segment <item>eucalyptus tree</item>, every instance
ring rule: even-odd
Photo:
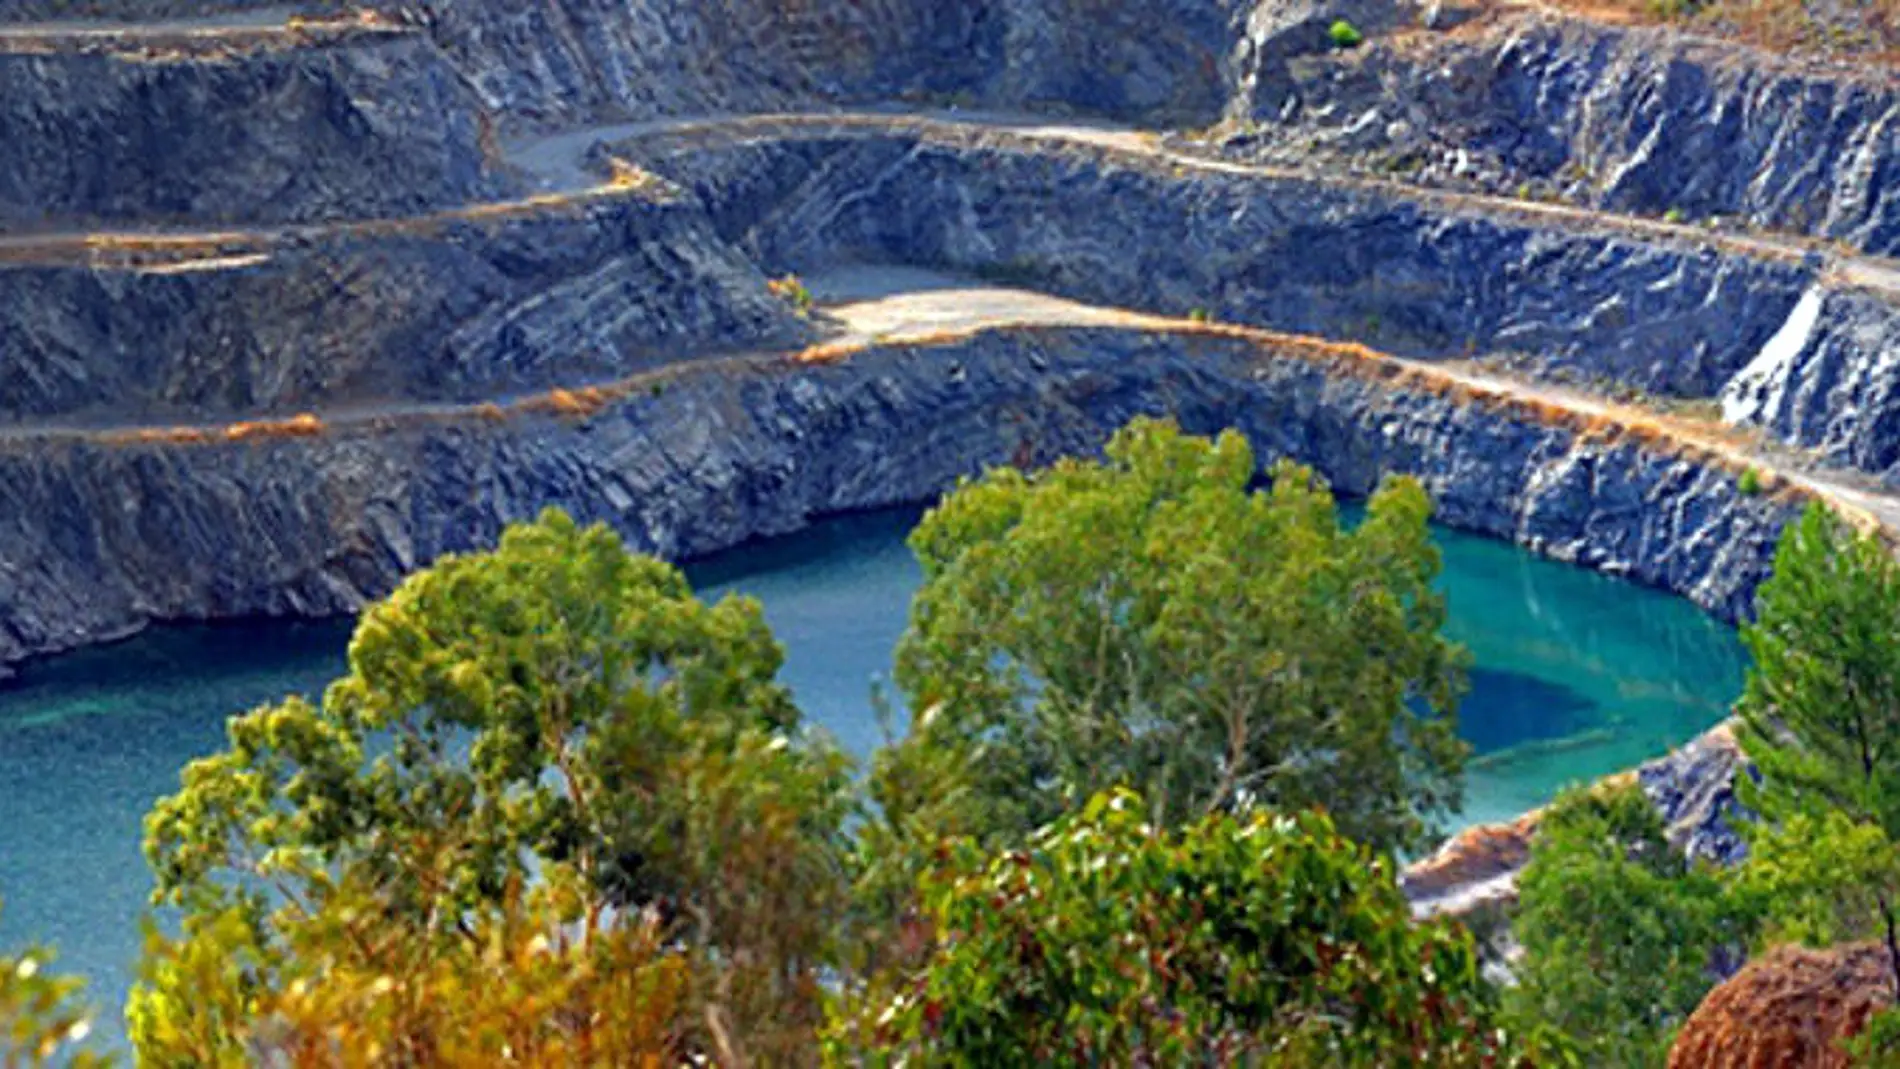
[[[146,979],[129,1010],[135,1043],[150,1064],[239,1062],[296,1018],[294,992],[309,993],[315,961],[374,983],[413,971],[423,993],[442,962],[472,961],[499,938],[504,948],[530,924],[578,968],[593,968],[594,951],[674,955],[689,971],[676,1024],[693,1048],[809,1049],[848,891],[846,826],[854,805],[847,760],[805,728],[777,674],[783,657],[755,602],[734,598],[704,605],[674,567],[627,551],[613,532],[554,513],[505,533],[496,551],[442,559],[365,613],[349,646],[348,671],[314,704],[296,697],[230,720],[228,749],[185,768],[181,788],[148,816],[146,850],[157,879],[156,901],[184,910],[183,939],[154,938]],[[440,1027],[392,1023],[385,1038],[417,1065],[439,1059]]]

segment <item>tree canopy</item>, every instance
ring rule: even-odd
[[[1824,943],[1870,938],[1885,942],[1896,994],[1900,988],[1900,782],[1900,564],[1875,536],[1857,535],[1818,503],[1784,532],[1772,575],[1759,591],[1757,620],[1742,634],[1754,660],[1740,707],[1742,746],[1761,774],[1760,783],[1741,783],[1741,797],[1761,817],[1751,832],[1750,858],[1743,875],[1770,911],[1771,935]]]
[[[1184,435],[1171,424],[1139,419],[1111,440],[1104,462],[1065,460],[1036,475],[1001,468],[960,487],[928,514],[910,540],[925,575],[895,661],[895,679],[915,718],[906,741],[879,759],[875,797],[894,826],[923,834],[974,834],[996,844],[1050,822],[1095,792],[1122,785],[1137,789],[1160,823],[1189,823],[1203,814],[1257,804],[1284,811],[1323,806],[1346,835],[1380,849],[1421,847],[1460,801],[1465,744],[1456,735],[1456,705],[1464,684],[1464,651],[1441,635],[1445,602],[1433,586],[1441,562],[1428,530],[1429,500],[1414,480],[1384,482],[1357,527],[1344,527],[1330,494],[1307,468],[1280,463],[1259,491],[1253,450],[1232,431],[1212,440]]]
[[[314,705],[296,698],[231,720],[228,750],[187,767],[180,790],[147,818],[147,851],[158,879],[157,901],[186,909],[184,942],[159,941],[131,1013],[135,1043],[151,1064],[214,1064],[258,1039],[262,1006],[281,1007],[312,959],[391,977],[406,954],[428,965],[415,981],[427,988],[441,964],[495,952],[493,941],[539,917],[542,937],[576,943],[571,961],[584,966],[609,931],[657,927],[645,947],[676,951],[691,968],[678,1024],[705,1050],[743,1035],[809,1046],[848,891],[846,822],[854,807],[847,760],[804,729],[777,675],[783,655],[753,601],[698,602],[676,568],[627,552],[616,534],[553,513],[507,532],[495,552],[443,559],[364,614],[349,648],[349,671]],[[194,996],[196,965],[221,962],[236,1008]],[[405,933],[381,949],[353,936],[350,920],[368,913]],[[229,1041],[216,1049],[192,1046],[192,1037],[214,1033]]]
[[[827,1031],[830,1063],[976,1066],[1085,1065],[1508,1065],[1530,1049],[1499,1027],[1469,932],[1448,922],[1414,923],[1389,861],[1344,839],[1322,814],[1212,814],[1171,833],[1147,822],[1148,803],[1131,792],[1100,795],[1015,848],[992,854],[966,839],[946,851],[923,881],[921,895],[934,944],[917,964],[855,993]]]
[[[91,1013],[77,1001],[83,983],[52,971],[54,955],[46,948],[32,947],[15,954],[0,953],[0,1069],[35,1069],[48,1065],[61,1065],[76,1069],[93,1069],[111,1064],[108,1060],[82,1046],[91,1030]]]
[[[1752,915],[1728,889],[1722,875],[1670,848],[1658,810],[1635,784],[1568,790],[1539,820],[1530,859],[1518,881],[1519,901],[1511,917],[1512,932],[1524,950],[1507,1000],[1516,1019],[1544,1022],[1568,1035],[1587,1065],[1663,1066],[1677,1029],[1715,984],[1717,963],[1746,949],[1752,930]]]

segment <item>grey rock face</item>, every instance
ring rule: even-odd
[[[1900,90],[1875,67],[1867,72],[1806,66],[1739,47],[1698,42],[1665,32],[1525,17],[1490,33],[1380,41],[1354,53],[1318,54],[1280,76],[1280,91],[1237,105],[1244,117],[1260,122],[1267,143],[1250,146],[1268,155],[1311,152],[1314,147],[1368,157],[1425,178],[1509,190],[1527,184],[1582,202],[1636,213],[1739,216],[1759,225],[1835,238],[1876,253],[1900,252]]]
[[[1062,107],[1158,121],[1211,122],[1222,113],[1232,84],[1228,58],[1240,36],[1245,4],[1240,0],[864,0],[850,3],[788,4],[759,0],[714,4],[669,0],[440,0],[434,6],[435,37],[494,109],[533,125],[784,109],[825,101],[878,101],[921,95],[995,107]]]
[[[813,336],[809,325],[767,290],[759,270],[712,231],[695,207],[628,191],[506,215],[286,237],[236,249],[237,255],[176,269],[134,269],[82,265],[0,266],[0,422],[197,422],[363,405],[488,399],[527,389],[603,380],[710,351],[797,346]]]
[[[1783,324],[1815,270],[1799,263],[1760,259],[1687,242],[1658,241],[1437,205],[1397,186],[1177,167],[1107,150],[1056,148],[1027,139],[976,135],[939,124],[912,137],[788,128],[777,141],[664,138],[631,143],[620,149],[696,191],[723,232],[754,250],[769,267],[809,270],[838,261],[895,262],[986,275],[1087,301],[1180,315],[1204,308],[1223,320],[1364,342],[1386,351],[1428,359],[1471,355],[1507,359],[1540,371],[1695,397],[1712,396]]]
[[[1739,864],[1746,856],[1746,846],[1735,825],[1751,817],[1741,808],[1734,795],[1737,776],[1754,774],[1729,725],[1724,724],[1664,757],[1644,764],[1637,772],[1638,782],[1659,809],[1667,827],[1671,844],[1689,856],[1725,866]]]
[[[60,53],[0,52],[0,232],[46,230],[137,222],[250,223],[410,215],[505,193],[513,186],[494,171],[484,150],[485,123],[475,98],[425,36],[376,32],[319,44],[207,55],[154,56],[116,49]]]
[[[1355,376],[1229,339],[1097,330],[994,331],[951,346],[878,348],[836,365],[814,367],[772,358],[691,365],[580,424],[522,414],[503,421],[432,416],[364,422],[315,437],[180,444],[97,445],[82,439],[0,442],[0,663],[131,632],[151,621],[352,612],[443,552],[491,545],[503,526],[553,504],[617,527],[635,547],[677,558],[716,551],[751,537],[787,532],[827,513],[924,500],[983,466],[1090,452],[1137,413],[1171,414],[1195,432],[1235,426],[1252,437],[1264,463],[1284,455],[1312,463],[1343,492],[1364,493],[1388,470],[1420,474],[1447,521],[1681,592],[1724,615],[1738,614],[1767,568],[1773,540],[1791,506],[1738,493],[1729,474],[1629,445],[1606,444],[1514,414]]]
[[[1837,462],[1885,476],[1890,484],[1900,485],[1900,363],[1900,310],[1889,297],[1851,289],[1816,290],[1806,299],[1810,306],[1788,326],[1775,346],[1724,391],[1724,403],[1732,419],[1764,427],[1789,442],[1818,449]]]

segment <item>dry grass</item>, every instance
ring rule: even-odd
[[[303,413],[286,419],[276,420],[237,422],[222,429],[222,438],[228,442],[235,442],[316,437],[322,435],[326,428],[324,422],[313,414]]]
[[[1587,19],[1622,24],[1665,25],[1721,37],[1773,51],[1900,64],[1900,0],[1707,0],[1556,0],[1554,5]]]

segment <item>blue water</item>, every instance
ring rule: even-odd
[[[91,978],[105,1036],[118,1034],[117,1013],[138,947],[137,924],[150,885],[139,850],[141,816],[156,798],[172,790],[184,762],[220,748],[224,716],[294,692],[314,693],[341,670],[345,625],[275,624],[170,629],[34,665],[0,692],[0,947],[35,939],[55,943],[65,968]],[[1631,766],[1691,737],[1720,719],[1740,689],[1744,655],[1733,633],[1679,599],[1532,556],[1508,545],[1441,530],[1453,636],[1471,647],[1478,663],[1461,722],[1480,755],[1469,773],[1466,821],[1507,818],[1548,800],[1560,786]],[[834,521],[797,536],[736,551],[689,570],[704,593],[736,589],[759,597],[790,658],[784,674],[807,714],[860,754],[880,741],[869,699],[871,683],[885,672],[919,574],[901,540],[917,514],[896,511]]]

